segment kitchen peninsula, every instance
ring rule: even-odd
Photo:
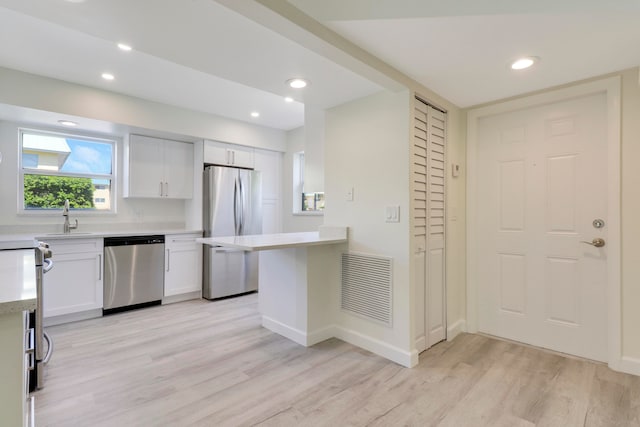
[[[33,399],[28,396],[28,386],[25,373],[26,366],[31,358],[31,352],[32,346],[26,338],[32,336],[26,328],[26,316],[28,311],[36,309],[37,302],[36,283],[36,273],[34,249],[1,250],[3,241],[0,241],[0,380],[0,424],[4,426],[23,426],[33,411]],[[12,239],[6,237],[4,243]]]
[[[240,249],[248,251],[260,251],[259,278],[259,308],[262,318],[262,326],[305,346],[309,346],[333,337],[334,312],[338,310],[341,253],[346,252],[347,234],[347,227],[336,227],[322,226],[318,232],[289,233],[203,238],[196,240],[206,245]]]

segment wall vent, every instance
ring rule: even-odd
[[[342,253],[341,308],[357,315],[391,326],[392,322],[392,258],[352,253]]]

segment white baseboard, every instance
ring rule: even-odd
[[[418,352],[415,350],[408,352],[384,342],[352,330],[336,326],[335,329],[335,337],[349,343],[367,350],[380,356],[388,359],[408,368],[415,367],[418,363]]]
[[[85,320],[102,317],[102,309],[94,309],[76,313],[47,317],[43,319],[43,326],[51,326],[74,322],[77,321]]]
[[[174,303],[181,302],[189,300],[200,299],[202,291],[196,291],[164,297],[162,300],[162,305]]]
[[[291,327],[269,317],[262,315],[262,326],[299,344],[307,347],[307,334],[300,330]]]
[[[640,359],[636,358],[628,357],[623,356],[620,360],[615,368],[611,368],[622,372],[635,375],[640,377]]]
[[[308,334],[306,340],[307,346],[311,346],[331,338],[336,337],[336,325],[331,325],[326,327],[312,332]]]
[[[307,334],[300,330],[291,327],[269,317],[262,315],[262,326],[291,340],[303,346],[310,346],[334,337],[388,359],[403,366],[411,368],[418,364],[418,352],[415,350],[408,352],[384,342],[352,330],[333,325],[317,330]]]
[[[415,341],[414,346],[415,349],[422,349],[419,351],[424,351],[426,348],[426,337],[423,335]]]
[[[448,326],[447,331],[447,341],[451,341],[452,340],[461,333],[466,331],[466,320],[464,319],[460,319]]]

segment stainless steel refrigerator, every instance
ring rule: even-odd
[[[262,230],[261,195],[261,176],[259,171],[217,166],[207,166],[204,171],[203,228],[205,237],[213,237],[261,234]],[[204,245],[203,278],[203,298],[214,299],[258,290],[258,253],[227,248]]]

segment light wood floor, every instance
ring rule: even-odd
[[[613,372],[603,365],[567,358],[528,347],[476,335],[463,334],[451,342],[442,343],[421,355],[419,367],[407,369],[334,338],[307,349],[260,327],[256,294],[218,302],[192,301],[109,316],[104,318],[47,328],[55,342],[55,352],[48,368],[45,388],[36,394],[36,420],[38,426],[231,426],[250,425],[279,426],[481,426],[504,427],[547,426],[640,426],[640,378]]]

